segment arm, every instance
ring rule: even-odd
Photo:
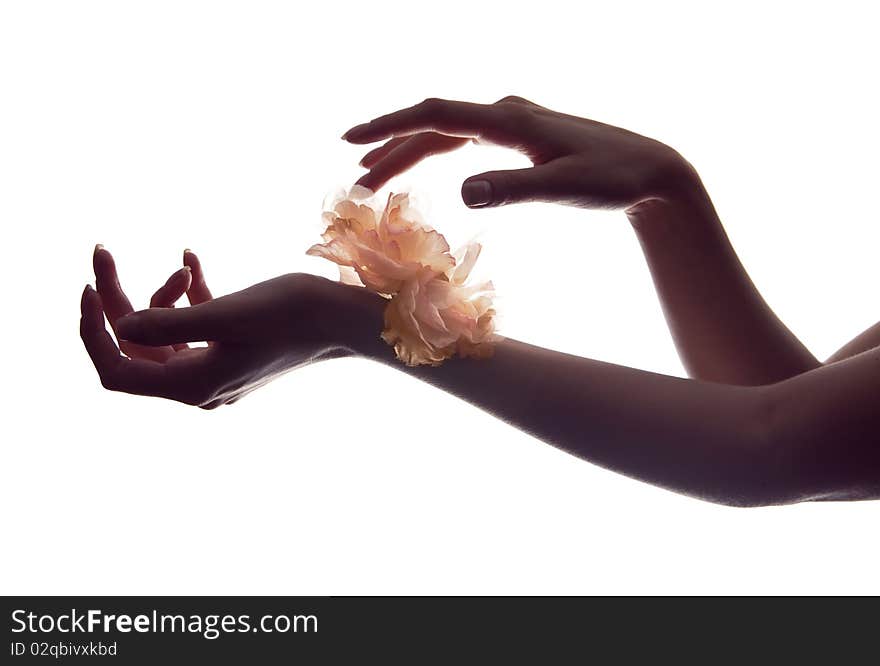
[[[383,322],[384,299],[368,291],[308,275],[286,275],[220,298],[206,300],[187,308],[167,308],[192,283],[186,273],[171,280],[149,310],[119,315],[112,324],[129,349],[152,349],[166,358],[123,357],[104,327],[105,304],[121,295],[114,273],[97,279],[105,294],[86,288],[82,297],[81,336],[105,387],[130,393],[158,396],[209,408],[233,402],[285,372],[328,358],[358,355],[386,364],[453,394],[544,441],[591,462],[639,480],[705,500],[737,506],[754,506],[814,499],[857,499],[880,496],[880,448],[875,445],[880,419],[874,396],[880,388],[880,353],[866,354],[771,386],[742,387],[675,378],[563,354],[511,340],[500,341],[492,358],[484,360],[453,359],[436,368],[403,366],[378,336]],[[112,265],[104,254],[95,262],[98,272],[111,271]],[[209,348],[186,348],[185,342],[210,340]]]
[[[880,411],[876,407],[876,397],[880,392],[880,350],[834,366],[822,367],[769,386],[737,386],[676,378],[561,353],[508,339],[498,344],[494,356],[486,360],[452,359],[438,367],[407,367],[396,359],[391,349],[374,336],[382,325],[381,311],[355,288],[350,306],[360,324],[350,345],[355,354],[377,361],[450,393],[545,442],[599,466],[651,484],[700,499],[733,506],[763,506],[813,500],[880,499]]]
[[[769,384],[815,368],[821,365],[775,315],[757,291],[735,253],[708,196],[693,168],[674,150],[658,142],[619,128],[553,111],[512,96],[490,106],[433,99],[353,128],[343,137],[357,145],[387,139],[388,143],[368,153],[361,162],[370,169],[358,183],[374,190],[429,155],[454,150],[472,139],[513,147],[528,155],[535,166],[528,169],[489,172],[466,179],[461,190],[466,204],[472,207],[496,206],[525,201],[547,201],[588,208],[625,209],[640,242],[681,359],[690,376],[709,381],[747,385]]]
[[[835,363],[849,358],[880,346],[880,323],[877,323],[864,331],[855,338],[849,342],[827,359],[826,364]]]
[[[640,243],[678,353],[689,375],[702,380],[741,385],[771,384],[819,367],[820,363],[777,317],[758,292],[736,254],[696,173],[682,171],[681,197],[649,200],[627,209],[627,215]]]

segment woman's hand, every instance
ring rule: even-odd
[[[173,274],[151,299],[151,308],[135,313],[119,284],[113,257],[99,245],[94,256],[97,291],[87,285],[81,299],[81,337],[106,389],[162,397],[209,409],[234,402],[285,372],[315,361],[348,355],[380,320],[383,299],[370,292],[306,274],[287,274],[220,298],[211,298],[198,258],[188,250],[184,255],[185,266]],[[192,307],[175,309],[172,304],[186,292]],[[119,348],[103,325],[105,313],[120,343]],[[208,347],[188,347],[187,342],[208,341]]]
[[[462,187],[462,198],[469,207],[497,206],[528,201],[551,202],[589,208],[628,208],[645,201],[675,197],[691,186],[695,178],[692,168],[676,151],[659,142],[620,128],[550,110],[518,97],[507,97],[494,104],[486,105],[430,98],[415,106],[380,117],[351,129],[342,138],[357,145],[387,140],[384,145],[366,154],[360,164],[370,170],[357,183],[376,192],[389,180],[431,155],[448,152],[466,144],[470,140],[515,148],[530,158],[535,166],[525,169],[489,172],[467,178]]]
[[[434,99],[354,127],[342,136],[351,143],[362,144],[388,139],[387,143],[365,155],[361,164],[370,169],[357,183],[374,190],[429,155],[450,151],[472,140],[508,146],[526,154],[534,164],[532,168],[489,172],[467,178],[462,187],[462,198],[469,207],[495,206],[526,201],[544,201],[591,208],[624,209],[640,242],[681,360],[692,377],[715,382],[739,384],[769,384],[815,368],[821,364],[774,314],[758,292],[735,253],[709,197],[694,169],[673,148],[623,129],[545,109],[521,98],[507,97],[492,106]]]

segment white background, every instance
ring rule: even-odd
[[[714,3],[542,2],[523,3],[5,2],[0,7],[0,216],[3,232],[3,424],[0,466],[0,592],[37,594],[688,593],[879,593],[880,503],[826,504],[747,510],[717,507],[639,484],[568,456],[394,370],[357,360],[331,361],[286,377],[234,406],[208,412],[168,402],[104,392],[78,339],[78,304],[96,241],[115,252],[123,281],[138,308],[179,263],[185,246],[199,252],[216,295],[292,270],[334,275],[332,265],[303,255],[318,236],[323,195],[356,179],[362,150],[338,140],[345,128],[432,95],[486,102],[514,93],[559,110],[620,125],[668,142],[697,165],[750,275],[785,322],[822,358],[880,317],[877,293],[877,24],[864,3],[741,3],[719,10]],[[482,233],[482,272],[494,279],[502,298],[504,333],[539,345],[655,371],[682,375],[639,250],[624,216],[539,205],[470,212],[459,201],[460,182],[472,173],[524,164],[524,157],[471,145],[458,153],[423,164],[392,185],[413,187],[432,201],[429,219],[455,243]]]

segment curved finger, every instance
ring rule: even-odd
[[[192,281],[191,270],[188,266],[184,266],[170,276],[166,283],[155,292],[151,298],[150,303],[150,308],[173,308],[177,300],[179,300],[188,289]],[[184,342],[171,345],[175,351],[180,351],[189,347]]]
[[[183,264],[190,269],[192,278],[190,285],[186,291],[188,299],[191,305],[195,305],[209,301],[213,298],[212,294],[206,283],[204,272],[200,261],[196,254],[190,250],[186,249],[183,256]]]
[[[379,162],[374,164],[370,171],[358,180],[357,184],[376,192],[392,178],[411,168],[429,156],[450,152],[468,143],[468,138],[452,137],[432,132],[413,136],[385,155]]]
[[[105,375],[111,372],[123,357],[110,334],[106,330],[104,322],[104,311],[101,298],[98,294],[90,285],[86,285],[81,297],[80,337],[103,383]]]
[[[173,308],[176,301],[180,299],[190,286],[192,278],[190,268],[186,266],[173,273],[167,280],[152,296],[150,302],[150,307],[165,308]]]
[[[192,273],[191,287],[187,291],[187,297],[191,305],[195,305],[213,300],[212,293],[208,287],[206,282],[203,268],[199,259],[195,253],[188,249],[184,250],[183,260],[184,264],[189,267]],[[209,340],[207,343],[208,347],[215,345],[214,341]]]
[[[106,248],[98,243],[93,253],[93,266],[95,274],[97,292],[100,296],[103,310],[111,327],[118,338],[117,321],[121,318],[133,312],[132,306],[120,283],[114,258]],[[161,362],[165,360],[175,351],[171,348],[148,348],[125,342],[120,342],[121,349],[128,357],[146,359]]]
[[[162,364],[154,361],[127,358],[123,356],[104,325],[104,312],[100,295],[87,285],[82,295],[81,305],[80,336],[104,387],[110,390],[118,390],[145,395],[168,397],[168,383],[165,377]]]
[[[408,140],[411,137],[399,137],[390,140],[381,146],[370,151],[364,155],[359,164],[361,167],[369,168],[384,157],[398,146]]]
[[[489,105],[431,98],[414,106],[379,117],[350,129],[341,138],[353,144],[366,144],[386,139],[433,131],[449,136],[468,138],[480,137],[504,145],[513,145],[517,144],[515,114],[509,110],[526,110],[527,106],[518,104],[498,105]]]
[[[108,250],[99,244],[95,246],[93,254],[93,266],[95,275],[97,292],[100,294],[104,312],[105,312],[112,326],[117,319],[133,311],[132,305],[121,287],[114,259]]]

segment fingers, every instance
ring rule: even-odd
[[[81,298],[81,311],[80,332],[81,338],[105,388],[150,396],[170,397],[168,388],[175,383],[168,380],[162,364],[142,359],[129,359],[122,355],[104,325],[104,313],[101,296],[90,286],[86,286]]]
[[[196,254],[189,250],[189,249],[184,250],[183,259],[184,266],[189,267],[192,277],[191,283],[186,293],[191,305],[196,305],[213,299],[212,294],[206,283],[203,269],[200,261]]]
[[[410,137],[398,137],[400,138],[391,139],[381,146],[370,151],[363,157],[359,164],[361,167],[369,168],[387,155],[391,151],[405,141]]]
[[[104,310],[110,323],[114,325],[117,319],[133,311],[130,301],[122,289],[119,280],[115,262],[109,251],[99,244],[95,246],[93,257],[93,265],[96,281],[97,291],[100,295]]]
[[[109,251],[99,244],[95,246],[93,257],[93,265],[96,281],[97,293],[100,297],[100,302],[111,326],[119,338],[116,328],[117,321],[133,311],[132,305],[121,287],[114,259]],[[161,362],[167,359],[173,352],[173,348],[157,348],[153,349],[140,347],[127,342],[122,342],[121,347],[123,352],[130,357],[146,359]]]
[[[411,168],[427,157],[452,151],[466,144],[469,140],[465,138],[447,136],[431,132],[415,135],[403,140],[390,150],[386,152],[376,161],[371,161],[372,166],[370,171],[358,180],[357,184],[376,192],[392,178]],[[393,142],[389,142],[379,150],[386,148]]]
[[[175,304],[189,288],[192,281],[191,269],[186,265],[170,276],[166,283],[155,292],[151,298],[150,303],[150,308],[173,308]],[[188,348],[188,345],[184,343],[179,343],[171,345],[175,352]]]
[[[466,144],[468,140],[495,143],[521,149],[527,148],[534,130],[529,121],[541,107],[521,97],[508,96],[491,105],[485,105],[438,99],[429,99],[415,106],[380,117],[351,129],[342,138],[357,145],[389,138],[384,145],[367,153],[360,164],[371,170],[356,182],[360,185],[376,192],[391,179],[417,164],[430,155],[448,152]],[[490,202],[476,204],[477,206],[496,205]]]
[[[196,254],[190,250],[186,249],[183,256],[184,265],[189,267],[192,273],[192,280],[190,288],[187,291],[187,296],[191,305],[195,305],[213,300],[212,294],[206,283],[203,269],[200,261]],[[208,346],[214,346],[214,341],[208,341]]]
[[[391,138],[433,131],[449,136],[468,138],[480,137],[503,145],[516,145],[522,138],[517,131],[517,121],[523,117],[521,112],[529,110],[526,104],[510,104],[488,105],[438,99],[428,99],[420,104],[383,116],[352,128],[341,137],[350,143],[365,144]]]
[[[554,167],[550,165],[541,165],[533,167],[516,170],[486,172],[469,178],[463,183],[461,193],[464,203],[471,208],[495,207],[515,203],[534,201],[557,201],[558,197],[554,192]]]
[[[151,298],[150,303],[150,308],[173,308],[176,301],[180,299],[189,288],[192,281],[192,276],[190,267],[184,266],[169,277],[165,284],[156,291]]]
[[[119,320],[117,324],[118,335],[123,339],[140,344],[154,346],[222,339],[224,335],[224,324],[227,318],[224,299],[217,299],[185,308],[154,308],[133,313]]]
[[[81,305],[80,336],[89,355],[103,381],[104,373],[110,373],[123,357],[104,325],[104,313],[101,296],[87,284],[82,294]]]

